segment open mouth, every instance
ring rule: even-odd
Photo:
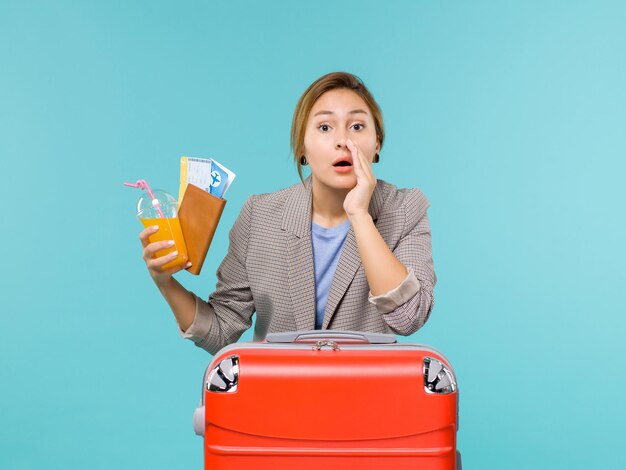
[[[352,161],[350,158],[346,157],[342,157],[342,158],[336,160],[333,164],[334,167],[351,167],[352,165]]]

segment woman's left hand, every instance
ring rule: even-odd
[[[370,201],[373,192],[376,185],[376,178],[373,173],[371,167],[372,163],[370,163],[352,140],[348,139],[346,144],[352,156],[354,170],[357,181],[356,185],[346,196],[343,205],[345,211],[349,218],[357,217],[363,215],[367,215]]]

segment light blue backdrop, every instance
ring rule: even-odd
[[[226,251],[228,231],[248,194],[272,191],[298,181],[287,145],[292,111],[300,94],[312,80],[329,71],[348,70],[364,78],[383,108],[389,135],[375,174],[400,186],[419,186],[428,194],[437,275],[436,308],[427,325],[408,340],[434,345],[446,353],[456,369],[461,390],[460,445],[467,469],[621,468],[624,422],[625,292],[626,54],[626,5],[620,1],[461,1],[259,2],[195,1],[161,2],[1,1],[0,8],[0,187],[5,215],[0,234],[4,254],[0,309],[0,469],[202,468],[202,445],[191,429],[191,414],[199,398],[201,376],[210,356],[179,338],[173,318],[145,271],[137,237],[140,227],[132,212],[140,191],[123,188],[122,182],[145,178],[154,186],[176,192],[180,155],[215,157],[238,174],[202,276],[180,275],[182,283],[205,297],[215,285],[215,270]]]

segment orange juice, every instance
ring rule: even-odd
[[[148,241],[152,242],[174,240],[175,244],[172,247],[156,252],[155,257],[160,257],[168,254],[176,250],[178,251],[178,256],[173,260],[164,265],[162,269],[166,270],[174,267],[185,266],[188,261],[187,251],[179,220],[176,216],[176,218],[161,218],[139,219],[146,228],[155,225],[159,226],[159,230],[150,236]]]

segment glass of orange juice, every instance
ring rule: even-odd
[[[155,257],[160,257],[176,251],[178,252],[177,257],[162,267],[165,270],[176,267],[182,267],[186,266],[188,259],[187,251],[179,220],[177,216],[177,201],[172,195],[164,191],[158,190],[154,190],[152,194],[155,198],[151,198],[148,193],[144,193],[138,202],[137,209],[137,216],[144,227],[158,226],[159,230],[148,237],[151,243],[161,241],[174,240],[175,244],[171,247],[156,252]]]

